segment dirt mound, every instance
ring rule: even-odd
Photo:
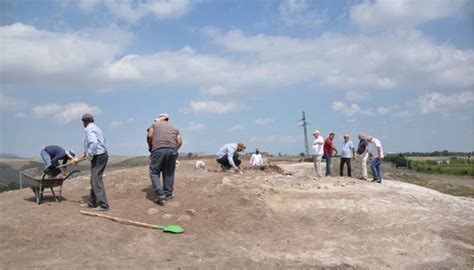
[[[194,170],[194,160],[183,160],[177,170],[174,199],[162,205],[155,205],[146,166],[106,171],[105,183],[111,208],[107,215],[154,224],[179,224],[185,228],[185,234],[174,235],[155,230],[120,224],[109,220],[81,215],[79,204],[88,191],[89,183],[87,174],[65,182],[63,192],[64,200],[58,203],[46,195],[44,204],[36,205],[32,191],[27,189],[0,194],[0,260],[4,269],[40,268],[59,269],[114,269],[118,268],[147,269],[161,268],[170,269],[292,269],[472,269],[474,250],[474,199],[455,197],[413,185],[394,181],[387,181],[377,184],[344,177],[313,179],[314,169],[311,163],[287,164],[262,169],[246,168],[244,175],[220,172],[212,160],[206,160],[207,170]]]

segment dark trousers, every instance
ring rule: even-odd
[[[340,167],[340,176],[343,176],[343,171],[344,165],[346,162],[347,166],[347,173],[348,177],[351,177],[351,158],[342,158],[341,156]]]
[[[231,169],[232,167],[232,166],[229,162],[227,154],[226,156],[225,154],[222,158],[218,159],[215,160],[220,164],[226,169]],[[241,161],[237,152],[233,154],[233,160],[236,166],[240,166],[241,162]]]
[[[177,150],[172,148],[159,148],[161,149],[154,150],[151,154],[151,159],[149,169],[149,173],[152,184],[156,195],[168,197],[173,195],[174,181],[174,177],[176,165],[176,161],[178,156]],[[160,174],[164,175],[163,176],[163,186],[161,185]]]
[[[91,164],[91,190],[89,200],[90,205],[95,207],[99,206],[105,208],[109,208],[109,205],[107,201],[105,187],[102,178],[104,172],[108,161],[108,154],[106,153],[104,154],[96,155],[92,157]]]
[[[332,155],[325,155],[324,158],[325,156],[326,164],[326,176],[332,176],[331,169],[332,159]]]

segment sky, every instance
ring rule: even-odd
[[[346,0],[139,0],[0,0],[0,152],[38,158],[42,146],[54,144],[82,153],[84,133],[81,118],[84,113],[93,113],[96,124],[104,131],[110,155],[147,155],[146,129],[161,112],[169,113],[171,121],[181,132],[184,144],[179,151],[215,154],[224,143],[243,142],[250,153],[256,149],[274,154],[298,154],[305,151],[303,129],[301,125],[302,111],[306,114],[309,142],[313,142],[312,131],[318,128],[325,138],[330,132],[336,133],[335,146],[340,149],[344,134],[350,134],[353,142],[357,144],[359,131],[378,138],[387,152],[433,151],[437,150],[470,151],[474,150],[474,73],[473,28],[474,2],[469,0]]]

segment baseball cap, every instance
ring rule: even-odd
[[[82,116],[82,121],[90,122],[94,122],[94,118],[93,118],[92,114],[87,113]]]

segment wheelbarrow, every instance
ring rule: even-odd
[[[64,181],[69,178],[80,173],[79,169],[65,174],[63,170],[58,173],[52,174],[53,175],[44,173],[42,169],[37,167],[35,168],[30,168],[22,171],[21,174],[23,178],[27,180],[31,187],[35,195],[36,200],[37,204],[40,204],[43,198],[44,189],[49,188],[56,202],[60,201],[62,197],[62,186]],[[59,196],[57,196],[53,188],[55,187],[59,187]]]

